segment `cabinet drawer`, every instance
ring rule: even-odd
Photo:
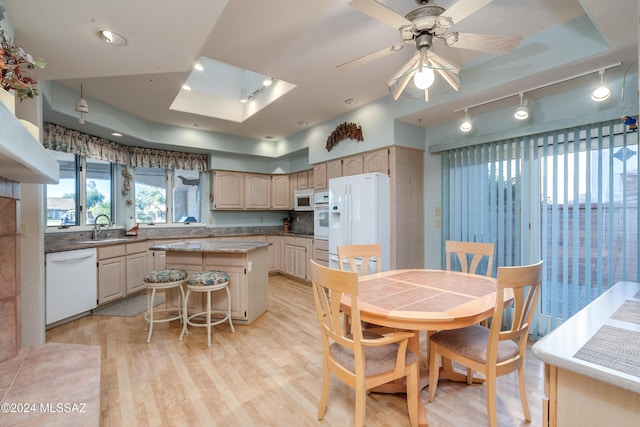
[[[120,256],[124,256],[126,252],[125,245],[115,245],[111,246],[102,247],[98,248],[98,260],[116,257]]]
[[[167,252],[167,264],[171,265],[178,264],[200,266],[202,266],[202,253],[177,252]]]
[[[148,246],[147,242],[138,242],[134,243],[130,243],[126,244],[126,253],[129,254],[145,252],[147,251],[147,246]]]
[[[314,251],[314,259],[317,261],[323,261],[328,262],[329,260],[328,251],[322,250],[320,250],[316,248]]]
[[[316,249],[321,250],[328,251],[328,240],[322,239],[315,239],[314,241],[315,247]]]
[[[240,256],[236,253],[209,253],[205,254],[204,263],[205,269],[215,269],[219,267],[222,271],[224,266],[244,267],[246,260],[246,256]]]
[[[295,238],[291,236],[285,236],[284,241],[285,245],[289,245],[294,246],[296,245],[295,240]]]
[[[296,236],[294,245],[297,246],[301,247],[305,247],[305,246],[307,239],[305,238],[297,237]]]

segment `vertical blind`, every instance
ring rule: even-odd
[[[443,172],[443,240],[493,242],[496,246],[494,278],[497,266],[509,266],[533,263],[540,259],[544,260],[544,278],[536,319],[530,330],[535,339],[549,332],[619,281],[638,281],[639,273],[638,232],[640,219],[637,211],[638,189],[638,132],[629,132],[620,122],[610,121],[450,150],[442,152]]]

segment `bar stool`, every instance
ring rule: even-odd
[[[208,346],[211,346],[211,326],[217,325],[222,323],[228,321],[232,332],[235,332],[231,316],[231,295],[229,289],[229,277],[227,273],[219,270],[209,270],[191,274],[187,279],[187,289],[186,296],[184,300],[183,314],[184,318],[182,331],[179,340],[182,340],[185,333],[188,333],[188,326],[203,327],[207,327]],[[187,311],[188,303],[188,299],[191,292],[206,292],[206,311],[189,315]],[[225,289],[227,296],[227,312],[219,310],[212,310],[211,305],[211,293],[217,291]],[[201,317],[205,316],[205,322],[195,322],[191,320],[196,317]],[[221,319],[213,321],[211,319],[212,315],[223,316]]]
[[[148,273],[144,276],[144,281],[147,285],[147,293],[148,297],[147,306],[147,312],[144,317],[148,324],[149,331],[147,341],[148,344],[151,339],[154,323],[168,322],[175,320],[182,320],[185,297],[183,285],[185,284],[188,276],[186,271],[178,269],[165,269],[161,270],[155,270]],[[168,308],[154,309],[154,301],[157,290],[165,290],[177,287],[180,291],[179,297],[180,297],[178,308]],[[177,311],[176,315],[155,320],[154,315],[159,313]]]

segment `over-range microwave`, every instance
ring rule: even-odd
[[[294,195],[294,207],[295,211],[313,211],[314,197],[314,189],[305,189],[303,190],[295,190]]]

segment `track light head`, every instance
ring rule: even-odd
[[[528,118],[529,117],[529,113],[528,100],[527,100],[523,98],[524,94],[525,93],[521,93],[519,94],[520,98],[520,104],[517,108],[514,113],[514,117],[519,120],[524,120]]]
[[[597,102],[601,102],[609,98],[611,93],[610,89],[604,82],[604,74],[605,70],[600,68],[599,72],[600,76],[600,85],[596,89],[595,88],[591,94],[591,99]]]

